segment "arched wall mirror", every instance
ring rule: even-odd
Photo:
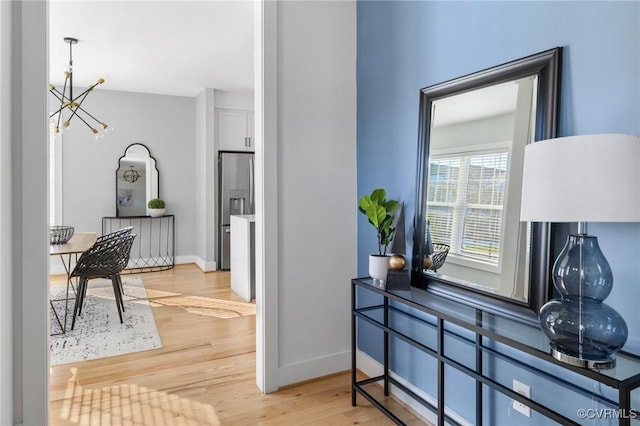
[[[549,224],[520,222],[520,198],[524,149],[526,144],[556,136],[562,49],[556,48],[423,89],[421,93],[417,208],[412,265],[412,284],[526,322],[537,323],[537,311],[551,295],[549,275],[550,255]],[[444,264],[433,265],[434,251],[448,249]]]
[[[119,160],[116,172],[116,216],[120,217],[135,216],[143,216],[147,215],[147,202],[152,199],[159,197],[159,173],[156,166],[156,161],[154,157],[150,155],[150,150],[144,145],[139,143],[135,143],[128,146],[123,155]]]

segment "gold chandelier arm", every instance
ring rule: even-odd
[[[60,108],[56,111],[50,114],[50,118],[59,113],[67,106],[63,104],[65,100],[64,94],[60,92],[52,86],[51,87],[49,91],[61,102],[61,104]]]
[[[90,92],[100,83],[95,83],[87,88],[87,89],[77,96],[75,98],[71,99],[72,102],[76,102],[78,99],[82,98],[83,101],[85,99],[89,92]]]
[[[93,134],[97,134],[98,132],[98,130],[94,128],[84,119],[78,114],[74,110],[74,115],[79,119],[91,130]],[[71,117],[70,117],[68,121],[70,121],[73,116]]]
[[[60,130],[60,123],[62,119],[62,111],[65,107],[69,107],[69,105],[65,105],[65,101],[67,98],[65,95],[67,88],[67,84],[71,77],[71,71],[65,73],[65,78],[62,93],[58,90],[52,85],[50,85],[50,93],[54,94],[61,103],[60,107],[57,111],[50,115],[50,118],[57,114],[58,114],[56,125],[54,129],[54,133],[58,134]],[[70,90],[70,96],[72,96],[72,88],[73,87],[69,86]]]
[[[51,85],[49,90],[50,92],[51,93],[55,95],[58,100],[62,101],[64,97],[64,94],[55,88],[55,86]]]
[[[82,104],[88,95],[89,92],[93,90],[93,88],[99,83],[96,83],[84,91],[76,97],[70,100],[69,106],[72,111],[72,115],[69,118],[68,122],[74,117],[72,116],[77,116],[77,111],[80,110],[92,118],[97,121],[94,117],[81,107]],[[80,102],[76,102],[79,98]]]
[[[79,117],[78,110],[81,111],[105,128],[106,128],[105,124],[91,114],[83,108],[82,109],[82,104],[88,95],[88,93],[98,84],[95,84],[88,89],[79,96],[72,102],[74,102],[81,96],[83,96],[81,100],[76,105],[73,113],[69,120],[75,115]]]
[[[74,116],[81,120],[87,127],[89,127],[93,134],[97,134],[98,131],[89,124],[78,112],[81,111],[88,115],[95,120],[95,118],[85,110],[81,106],[90,91],[91,90],[87,89],[82,94],[68,102],[68,105],[62,106],[67,108],[71,111],[71,115],[65,123],[65,126],[68,126],[68,123],[72,120]],[[78,103],[75,101],[82,97]]]
[[[54,128],[54,133],[58,135],[60,127],[60,123],[62,116],[62,110],[65,108],[64,103],[64,95],[57,90],[54,85],[50,85],[50,93],[52,93],[61,103],[61,105],[59,109],[55,112],[51,114],[49,118],[51,118],[57,114],[58,114],[57,120],[56,124]]]

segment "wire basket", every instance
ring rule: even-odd
[[[449,251],[450,247],[449,245],[437,243],[432,243],[433,251],[430,255],[431,261],[431,265],[428,269],[435,271],[443,266]]]
[[[68,242],[72,237],[74,233],[74,227],[70,226],[50,226],[50,244],[54,245],[55,244],[63,244]]]

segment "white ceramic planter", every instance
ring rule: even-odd
[[[160,217],[164,215],[167,208],[157,209],[148,208],[148,212],[149,216],[154,217]]]
[[[384,284],[386,282],[387,272],[389,268],[389,264],[390,256],[386,255],[375,255],[371,254],[369,257],[369,274],[373,279],[378,281],[380,284]]]

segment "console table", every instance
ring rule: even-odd
[[[616,367],[606,370],[592,370],[564,364],[551,356],[548,341],[540,329],[416,288],[406,291],[387,290],[374,286],[372,278],[360,278],[351,280],[352,326],[352,405],[356,406],[356,398],[359,393],[398,424],[404,424],[402,420],[366,389],[370,386],[381,382],[384,395],[388,397],[391,384],[435,414],[439,426],[459,423],[447,415],[445,408],[445,371],[456,370],[475,382],[475,419],[469,421],[476,425],[491,424],[483,417],[483,393],[489,388],[524,404],[549,419],[564,425],[579,425],[597,418],[615,419],[621,425],[637,424],[640,420],[640,410],[632,409],[631,392],[640,386],[640,358],[624,353],[617,354]],[[562,391],[597,402],[602,408],[589,411],[587,406],[569,413],[559,407],[539,402],[540,398],[527,398],[513,391],[510,383],[495,378],[488,366],[496,359],[562,387]],[[437,392],[435,404],[423,398],[406,384],[394,378],[389,370],[393,354],[389,346],[392,339],[400,340],[437,361]],[[360,380],[356,378],[356,359],[358,327],[366,323],[382,331],[383,361],[383,375]],[[465,355],[471,351],[475,359],[472,363],[460,361],[450,347],[453,343],[465,346]],[[579,384],[578,378],[607,387],[601,394]],[[553,370],[562,372],[561,376],[576,376],[576,380],[563,378],[553,374]],[[358,298],[372,300],[377,301],[365,306]],[[563,395],[557,395],[555,401],[564,402]],[[429,333],[434,338],[424,338]]]
[[[102,217],[102,231],[103,235],[128,226],[133,226],[133,232],[136,236],[131,251],[129,264],[123,272],[128,273],[151,272],[166,270],[174,267],[175,262],[174,215],[165,215],[160,217],[140,216]]]

